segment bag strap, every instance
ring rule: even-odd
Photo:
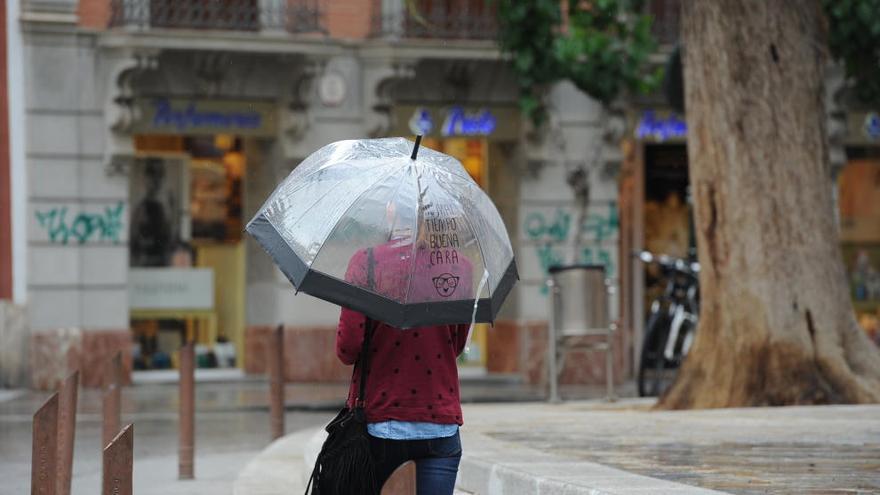
[[[367,376],[369,365],[370,345],[375,323],[371,318],[366,317],[364,324],[364,339],[357,366],[361,371],[358,396],[355,401],[355,407],[363,409],[365,402],[365,396]],[[367,249],[367,283],[369,289],[374,290],[375,286],[375,261],[372,247]]]

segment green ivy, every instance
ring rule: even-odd
[[[851,83],[856,97],[863,103],[871,105],[880,104],[880,0],[821,0],[829,21],[828,43],[833,56],[843,62],[847,77]]]
[[[541,101],[541,95],[547,84],[567,79],[582,91],[606,105],[625,91],[648,93],[656,89],[662,79],[662,68],[648,72],[648,58],[657,48],[650,31],[651,16],[636,13],[642,11],[641,2],[636,0],[569,0],[567,29],[563,33],[563,17],[559,0],[497,0],[500,29],[499,40],[502,50],[511,56],[511,65],[517,76],[520,90],[520,104],[522,111],[539,126],[546,116]]]

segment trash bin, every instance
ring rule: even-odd
[[[568,265],[564,266],[553,266],[548,270],[556,288],[557,299],[555,319],[557,332],[562,335],[588,335],[606,332],[608,325],[608,293],[604,265]]]
[[[557,265],[549,268],[548,288],[550,304],[548,327],[548,365],[549,399],[554,402],[559,401],[558,386],[558,375],[564,363],[564,350],[574,348],[593,350],[604,350],[606,354],[606,382],[608,398],[613,400],[612,353],[612,332],[614,328],[609,319],[609,285],[605,276],[605,269],[603,265],[575,264],[573,265]],[[572,338],[591,336],[598,337],[586,342],[581,339],[577,341]]]

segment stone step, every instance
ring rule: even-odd
[[[498,440],[462,427],[462,441],[465,447],[458,476],[456,495],[478,494],[483,495],[539,494],[594,495],[617,495],[626,493],[672,495],[712,495],[720,492],[635,474],[595,463],[557,456],[532,449],[520,444]],[[274,495],[302,493],[326,434],[322,427],[300,431],[277,440],[250,462],[240,474],[234,485],[234,495]]]

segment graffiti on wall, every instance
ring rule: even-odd
[[[534,251],[544,275],[551,266],[568,262],[564,250],[570,244],[571,236],[575,233],[573,213],[569,209],[559,207],[551,212],[537,210],[527,213],[524,217],[523,231],[528,240],[534,243]],[[616,271],[614,251],[617,244],[607,242],[616,240],[619,229],[619,217],[616,203],[610,202],[600,208],[591,208],[583,224],[580,246],[575,262],[580,263],[604,265],[608,277],[614,277]]]
[[[81,212],[74,216],[68,216],[68,206],[58,206],[34,212],[36,219],[40,226],[47,232],[49,241],[53,243],[66,245],[73,241],[82,244],[89,242],[105,242],[120,243],[122,235],[124,202],[120,201],[116,205],[106,206],[102,212],[93,213]]]

